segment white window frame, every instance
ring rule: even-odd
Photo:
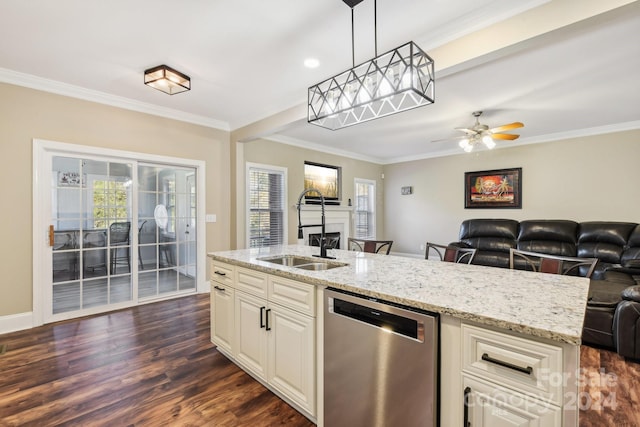
[[[373,180],[361,178],[354,178],[354,189],[353,234],[357,238],[376,239],[376,224],[377,220],[376,203],[377,182]],[[369,232],[367,236],[359,236],[355,233],[357,232],[358,194],[357,188],[359,183],[371,186],[371,195],[369,199],[369,204],[371,208],[371,223],[369,228]]]
[[[259,170],[272,173],[278,173],[283,175],[283,198],[282,202],[283,216],[283,229],[282,244],[285,245],[288,243],[288,191],[287,186],[288,180],[286,167],[282,167],[258,163],[246,162],[245,173],[245,184],[246,182],[245,195],[245,247],[250,249],[250,184],[251,186],[250,173],[251,170]]]

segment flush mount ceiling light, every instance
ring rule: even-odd
[[[353,18],[354,14],[353,8],[363,0],[342,0],[351,8],[352,22],[352,68],[313,86],[308,89],[308,123],[334,130],[342,128],[433,103],[435,99],[434,94],[434,61],[412,41],[378,56],[377,47],[376,0],[374,6],[375,58],[355,66]]]
[[[144,74],[144,83],[149,86],[166,93],[172,95],[190,90],[191,86],[190,77],[165,65],[160,65],[146,70]]]

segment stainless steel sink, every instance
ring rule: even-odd
[[[268,262],[285,266],[309,270],[318,271],[331,269],[348,265],[348,264],[332,261],[328,261],[318,258],[303,257],[295,255],[284,255],[280,256],[258,258],[256,260]]]
[[[313,262],[315,263],[304,264],[296,266],[296,268],[300,268],[300,269],[317,271],[326,270],[342,266],[343,265],[338,265],[330,264],[323,262]]]

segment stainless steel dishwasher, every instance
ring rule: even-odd
[[[324,426],[329,427],[340,427],[377,426],[382,427],[437,426],[438,422],[439,315],[327,288],[324,294]]]

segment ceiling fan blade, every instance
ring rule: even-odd
[[[429,141],[432,143],[442,142],[459,140],[462,139],[466,138],[466,136],[460,136],[456,137],[453,137],[441,139]]]
[[[496,133],[498,134],[493,134],[490,136],[494,139],[505,140],[514,140],[520,137],[518,136],[520,135],[512,134],[506,134]]]
[[[516,122],[508,124],[507,124],[490,129],[488,130],[493,133],[497,133],[507,131],[512,129],[519,128],[524,126],[524,124],[520,122]]]
[[[455,130],[458,130],[464,132],[469,135],[474,135],[478,133],[476,130],[465,128],[455,128]]]

